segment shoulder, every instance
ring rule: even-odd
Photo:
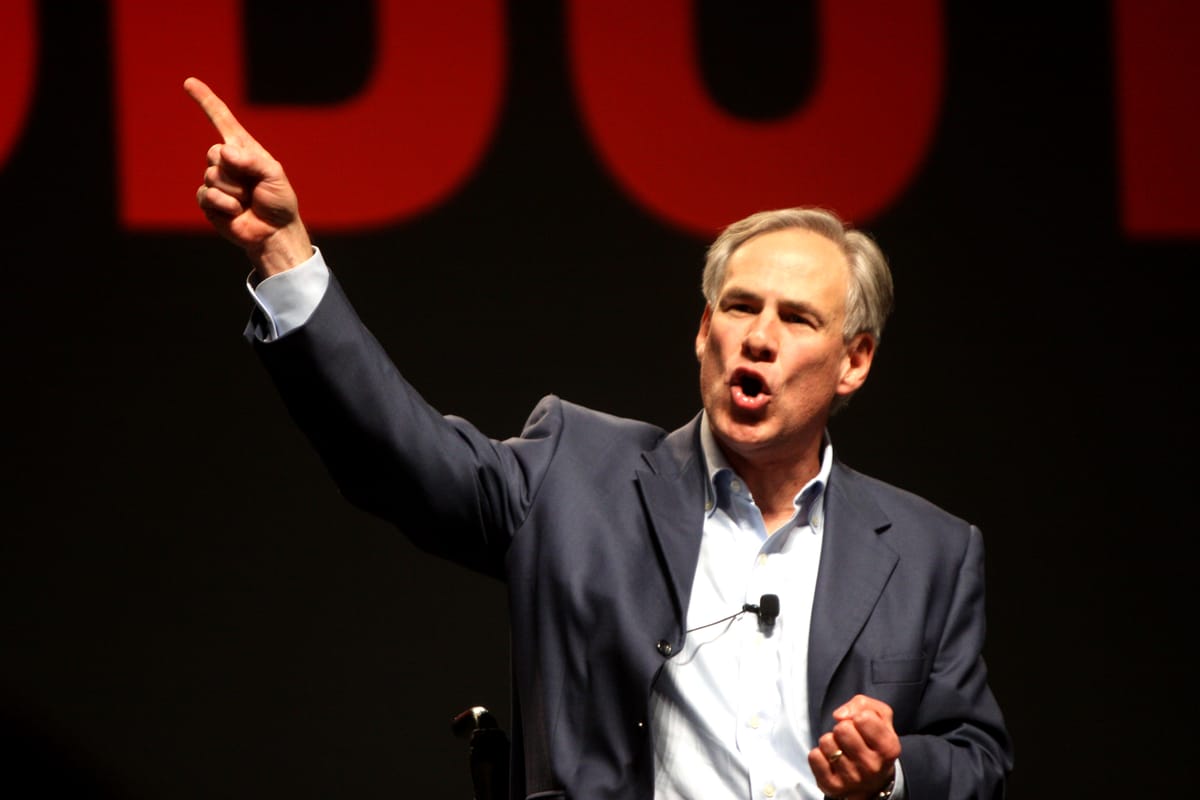
[[[889,530],[891,540],[912,536],[925,540],[932,538],[944,540],[948,538],[963,541],[976,529],[970,522],[917,494],[856,471],[836,461],[830,481],[830,491],[834,502],[847,504],[873,519],[878,531]]]
[[[829,484],[829,519],[852,520],[851,524],[864,523],[875,531],[880,541],[899,556],[906,571],[916,570],[918,574],[959,574],[963,568],[977,569],[982,567],[983,541],[979,529],[965,519],[914,493],[837,464]]]
[[[536,438],[551,436],[573,441],[585,441],[601,449],[615,445],[626,447],[637,447],[639,451],[650,449],[657,445],[667,434],[662,428],[643,421],[612,415],[566,401],[554,395],[544,396],[531,413],[524,427],[522,438]]]

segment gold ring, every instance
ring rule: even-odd
[[[837,751],[831,754],[827,757],[830,764],[833,764],[839,759],[843,756],[843,752],[840,748]]]

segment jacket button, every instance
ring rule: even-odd
[[[657,643],[656,648],[660,654],[666,657],[670,657],[673,652],[673,648],[671,644],[665,640],[661,640]]]

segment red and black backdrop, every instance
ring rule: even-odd
[[[997,4],[820,0],[791,3],[529,1],[432,3],[347,0],[321,8],[279,1],[9,3],[0,6],[0,170],[6,427],[0,569],[0,783],[29,782],[92,798],[471,796],[464,743],[451,737],[450,718],[468,705],[486,704],[508,725],[507,635],[502,586],[422,555],[385,525],[345,505],[289,419],[240,334],[248,309],[242,255],[207,230],[193,200],[214,133],[180,87],[189,74],[205,78],[287,168],[301,195],[302,213],[364,318],[431,403],[504,438],[545,393],[674,428],[698,409],[692,338],[702,305],[698,287],[703,250],[721,224],[767,206],[827,204],[872,233],[892,258],[898,303],[868,386],[831,428],[839,455],[855,467],[918,492],[982,526],[988,546],[989,667],[1018,745],[1014,797],[1073,796],[1083,786],[1117,796],[1177,789],[1169,753],[1194,736],[1182,652],[1191,621],[1196,269],[1200,247],[1199,13],[1183,0]]]

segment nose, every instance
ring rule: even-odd
[[[765,314],[761,314],[755,320],[752,326],[747,331],[742,344],[743,353],[746,357],[755,361],[774,361],[778,351],[778,331],[774,320]]]

